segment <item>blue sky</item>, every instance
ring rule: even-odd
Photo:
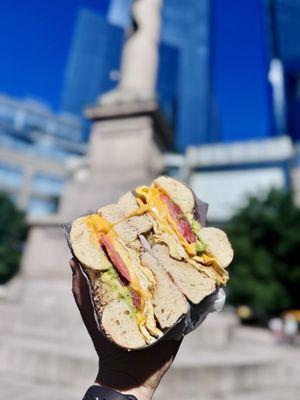
[[[106,12],[110,0],[25,0],[1,0],[0,11],[0,92],[19,97],[30,96],[44,100],[55,110],[59,108],[65,70],[74,27],[78,10],[82,7],[86,7],[102,13]]]

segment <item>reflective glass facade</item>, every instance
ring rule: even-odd
[[[123,28],[110,24],[105,17],[90,10],[82,9],[79,14],[66,71],[64,88],[62,98],[62,109],[78,115],[82,115],[83,107],[90,105],[96,102],[99,95],[113,88],[117,84],[112,72],[119,69],[121,54],[124,38],[124,32]]]

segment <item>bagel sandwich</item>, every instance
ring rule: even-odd
[[[200,303],[208,296],[227,283],[228,277],[226,269],[233,257],[233,251],[225,233],[219,229],[205,227],[200,222],[194,194],[191,189],[181,182],[166,176],[160,176],[148,186],[141,186],[121,197],[117,203],[101,207],[94,213],[78,218],[72,223],[69,235],[69,242],[73,253],[90,281],[93,302],[99,327],[110,340],[122,347],[129,349],[143,348],[156,342],[183,317],[189,313],[191,307]]]

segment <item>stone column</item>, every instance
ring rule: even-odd
[[[142,101],[147,101],[155,99],[155,92],[158,61],[158,45],[160,33],[161,18],[160,17],[162,0],[133,0],[132,11],[133,22],[130,34],[124,46],[122,55],[121,68],[121,76],[118,88],[100,97],[100,105],[108,105],[122,103]]]

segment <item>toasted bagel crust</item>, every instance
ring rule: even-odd
[[[85,221],[85,217],[81,217],[76,220],[72,223],[70,234],[70,240],[73,252],[76,257],[82,265],[88,268],[95,270],[104,271],[113,266],[106,256],[99,243],[98,239],[95,234],[89,231],[88,227]]]
[[[185,185],[179,181],[167,176],[161,176],[156,179],[153,182],[156,187],[164,192],[181,208],[183,212],[188,213],[193,211],[195,205],[194,196],[191,190]]]
[[[114,300],[106,305],[103,309],[103,312],[101,322],[106,334],[118,345],[130,349],[132,349],[144,346],[145,342],[143,337],[139,329],[134,316],[132,316],[129,306],[124,301],[120,300]]]
[[[208,246],[208,250],[219,262],[223,268],[226,268],[231,262],[233,258],[234,253],[231,245],[225,232],[217,228],[211,227],[207,227],[200,230],[200,235],[205,244]]]

